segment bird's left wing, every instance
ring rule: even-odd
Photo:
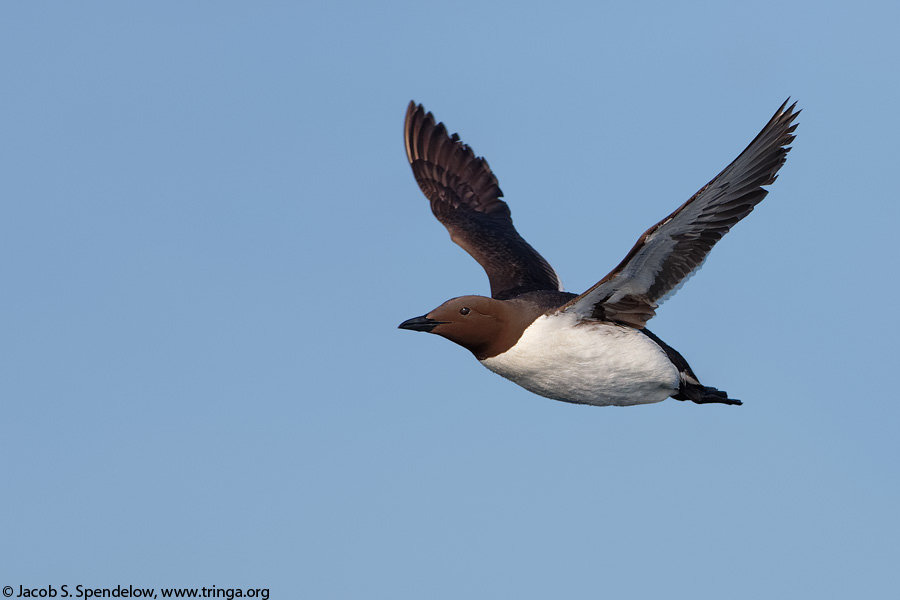
[[[794,111],[796,102],[786,109],[787,100],[752,142],[734,161],[683,205],[644,233],[622,262],[611,272],[591,288],[562,307],[561,311],[573,311],[586,319],[614,321],[642,329],[653,316],[659,301],[673,290],[700,266],[716,242],[735,224],[750,213],[769,192],[762,187],[775,182],[777,172],[785,162],[796,125],[792,123],[800,111]]]

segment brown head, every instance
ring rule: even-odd
[[[513,300],[500,300],[479,296],[463,296],[450,300],[423,316],[410,319],[400,324],[400,328],[437,334],[454,342],[469,350],[480,360],[497,355],[511,348],[518,340],[524,330],[544,310],[531,308],[527,304]]]

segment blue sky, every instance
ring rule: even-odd
[[[0,507],[0,585],[266,587],[274,598],[636,598],[885,597],[898,589],[898,452],[896,269],[898,95],[896,26],[900,13],[895,3],[355,3],[31,3],[0,7],[0,203],[0,408]],[[535,396],[483,369],[467,352],[440,338],[396,330],[397,324],[457,295],[489,292],[485,275],[434,220],[406,165],[400,130],[409,99],[421,102],[492,164],[521,234],[555,266],[569,291],[584,291],[617,264],[644,229],[677,207],[738,154],[789,94],[803,107],[794,151],[767,199],[717,246],[701,271],[658,312],[651,329],[685,355],[703,381],[746,401],[740,408],[676,402],[624,409],[571,406]]]

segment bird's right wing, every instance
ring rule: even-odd
[[[407,155],[415,178],[425,196],[429,199],[433,214],[448,230],[452,239],[480,263],[488,275],[492,297],[499,299],[510,298],[527,291],[548,290],[560,291],[562,287],[559,278],[548,262],[519,235],[513,225],[509,207],[503,200],[497,179],[484,159],[476,156],[469,146],[461,142],[457,133],[450,136],[442,123],[436,123],[434,117],[420,105],[410,102],[405,120],[404,133]]]

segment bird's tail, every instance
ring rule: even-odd
[[[730,405],[742,405],[742,401],[728,397],[727,393],[716,388],[702,385],[683,356],[664,342],[649,330],[645,328],[640,331],[655,342],[665,352],[669,359],[678,370],[680,377],[680,386],[678,392],[670,397],[679,400],[689,400],[699,404],[719,403]]]
[[[681,385],[678,393],[672,397],[678,400],[689,400],[699,404],[718,403],[730,405],[742,405],[742,401],[737,399],[729,398],[726,392],[713,387],[705,386],[697,382],[695,378],[682,372],[681,375]]]

